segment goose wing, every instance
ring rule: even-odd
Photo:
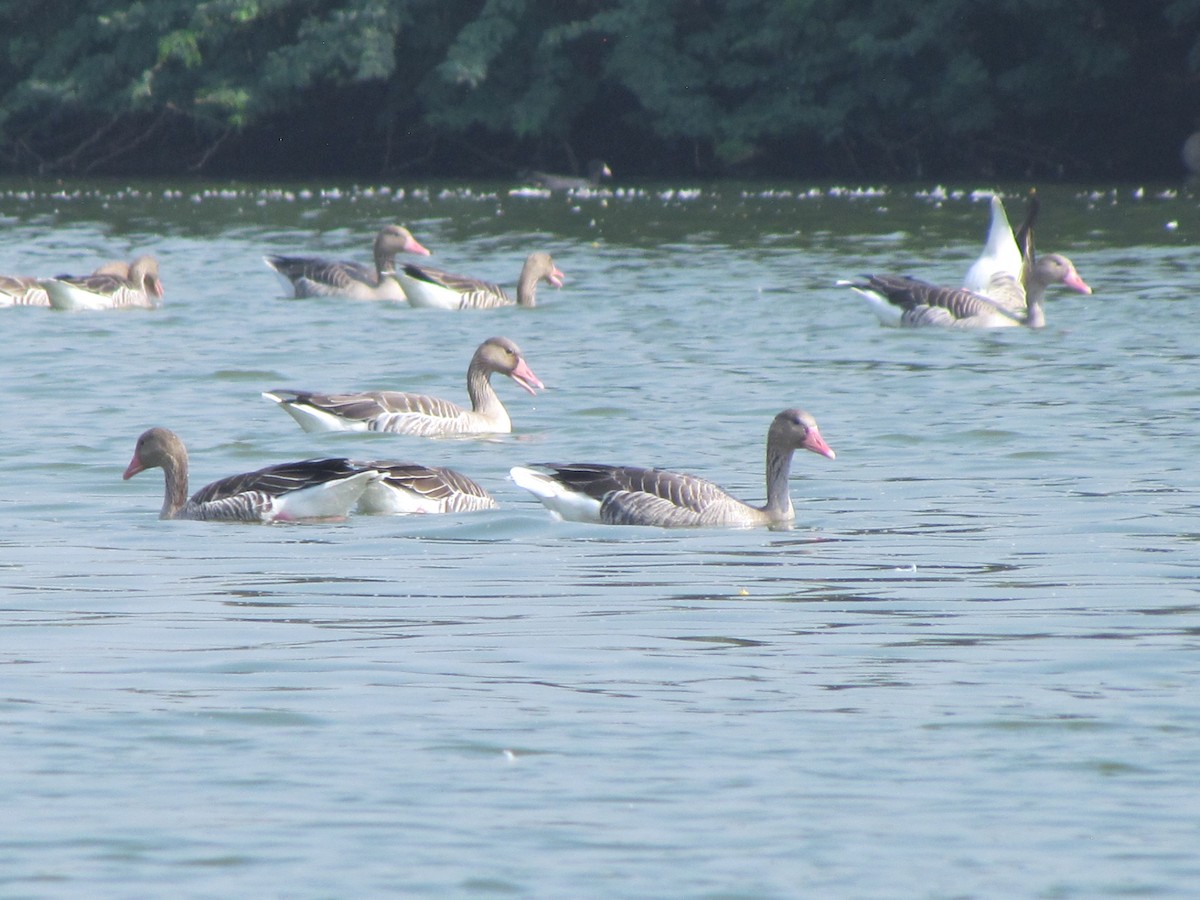
[[[320,484],[341,480],[359,474],[367,468],[343,458],[328,458],[299,461],[273,465],[255,471],[227,477],[210,483],[192,495],[189,502],[199,504],[224,500],[238,494],[259,493],[269,497],[274,497]]]
[[[700,512],[689,507],[681,506],[666,498],[648,493],[632,491],[613,491],[605,496],[600,508],[600,518],[603,523],[618,525],[653,525],[667,527],[693,527],[705,524]]]
[[[303,391],[275,390],[269,392],[284,403],[313,407],[343,419],[369,421],[391,417],[416,415],[439,418],[455,418],[463,413],[463,408],[453,402],[430,396],[404,392],[382,391],[347,394],[322,394]],[[380,426],[377,430],[388,430]]]
[[[357,478],[377,477],[368,469],[341,458],[327,458],[279,464],[217,480],[202,488],[189,499],[184,512],[188,518],[212,520],[265,521],[274,518],[280,511],[279,502],[308,489],[331,486]],[[356,492],[360,494],[365,486],[364,480]]]
[[[376,460],[357,464],[365,468],[369,468],[383,473],[382,483],[395,490],[401,490],[415,495],[430,505],[434,505],[448,512],[471,511],[494,507],[496,503],[488,491],[468,476],[450,468],[425,466],[418,463]]]
[[[337,294],[359,284],[376,285],[377,277],[374,269],[355,262],[300,257],[268,256],[266,260],[270,266],[310,296],[325,296]]]
[[[1040,212],[1040,200],[1035,189],[1031,189],[1028,199],[1025,217],[1015,235],[1015,240],[1022,257],[1021,283],[1027,286],[1033,265],[1036,261],[1036,254],[1034,246],[1033,229]]]
[[[497,284],[467,276],[460,275],[429,267],[409,263],[403,266],[403,273],[413,279],[452,291],[461,296],[461,308],[484,308],[489,306],[512,305],[512,301],[502,287]]]
[[[697,513],[702,512],[709,503],[728,496],[725,491],[705,479],[690,475],[652,468],[590,464],[539,464],[538,468],[549,470],[555,478],[570,489],[604,502],[613,494],[644,495],[676,508],[687,509]],[[619,506],[634,505],[628,500],[614,505]],[[643,504],[653,502],[646,499]]]

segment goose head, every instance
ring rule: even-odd
[[[153,467],[176,468],[181,464],[186,467],[187,453],[182,441],[174,432],[162,427],[156,427],[148,430],[139,436],[134,453],[123,475],[123,480],[127,480],[141,472]]]
[[[768,446],[777,446],[786,450],[804,449],[832,459],[836,457],[835,451],[827,444],[821,435],[814,417],[806,411],[794,408],[782,411],[774,418],[768,433]]]
[[[504,337],[493,337],[481,344],[473,357],[471,367],[506,375],[531,394],[536,394],[537,389],[544,389],[544,385],[533,372],[524,359],[521,350],[513,341]]]
[[[1060,284],[1082,294],[1092,294],[1092,288],[1084,282],[1071,261],[1061,254],[1053,253],[1039,257],[1033,267],[1030,278],[1045,286]]]

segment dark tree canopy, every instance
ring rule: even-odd
[[[1200,123],[1200,0],[930,0],[914,5],[885,0],[82,0],[0,0],[0,173],[126,174],[507,176],[525,167],[579,170],[590,157],[604,157],[623,175],[747,175],[907,178],[964,175],[1058,178],[1177,176],[1180,144]]]

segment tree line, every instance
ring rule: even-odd
[[[579,172],[591,157],[605,158],[621,176],[719,176],[927,178],[970,176],[1058,179],[1178,177],[1180,144],[1200,123],[1200,0],[634,0],[0,0],[0,175],[410,176],[508,177],[527,167]]]

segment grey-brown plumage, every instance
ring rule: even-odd
[[[525,361],[519,347],[507,337],[492,337],[476,349],[467,370],[467,392],[471,402],[470,410],[438,397],[404,392],[382,391],[336,394],[280,389],[264,392],[263,396],[278,403],[307,431],[339,431],[343,430],[393,432],[427,437],[512,432],[509,413],[489,381],[493,373],[506,375],[531,394],[544,387]]]
[[[794,511],[787,482],[795,449],[805,449],[833,459],[834,451],[825,443],[812,416],[800,409],[788,409],[776,415],[768,431],[766,451],[767,504],[758,508],[737,499],[714,483],[697,476],[652,468],[585,463],[567,464],[539,464],[511,469],[514,482],[534,494],[545,506],[564,519],[616,524],[670,527],[770,525],[793,521]]]
[[[537,171],[530,173],[530,180],[538,186],[553,191],[564,191],[594,189],[599,186],[603,178],[612,176],[612,172],[606,163],[601,160],[591,160],[588,165],[588,176],[584,177],[556,174]]]
[[[536,293],[539,282],[544,280],[555,287],[561,287],[565,277],[557,267],[549,253],[537,251],[530,254],[523,265],[518,281],[515,302],[499,284],[410,263],[405,265],[397,276],[411,305],[421,308],[458,309],[487,309],[510,306],[530,308],[536,305]]]
[[[296,298],[327,296],[338,296],[352,299],[404,301],[404,293],[395,276],[397,254],[401,252],[430,255],[429,251],[418,242],[405,227],[388,224],[377,235],[373,244],[374,268],[352,261],[342,261],[313,257],[272,255],[264,257],[266,262],[292,289]]]
[[[38,282],[36,277],[0,275],[0,307],[15,306],[49,306],[49,298],[45,289]]]
[[[147,430],[138,439],[133,456],[122,477],[126,480],[149,468],[160,467],[164,470],[164,501],[160,514],[161,519],[182,519],[266,522],[310,518],[339,518],[348,514],[369,484],[380,480],[384,476],[370,467],[340,458],[315,459],[279,464],[217,480],[188,497],[189,461],[186,449],[178,434],[160,427]]]
[[[1040,199],[1035,188],[1031,189],[1028,196],[1025,217],[1014,236],[1018,248],[1021,254],[1022,262],[1021,284],[1028,286],[1036,259],[1033,230],[1040,212]]]
[[[81,276],[64,275],[40,281],[40,286],[46,290],[50,306],[59,309],[93,309],[154,308],[160,304],[164,293],[157,259],[149,255],[143,255],[133,260],[124,271],[120,263],[106,263],[91,275]]]
[[[1046,254],[1031,265],[1025,287],[1010,274],[993,275],[985,294],[962,288],[941,287],[909,276],[877,275],[864,276],[864,282],[843,282],[870,301],[880,319],[887,324],[911,327],[932,326],[959,328],[989,328],[1010,326],[1043,327],[1045,323],[1044,300],[1047,288],[1053,284],[1061,284],[1081,293],[1090,294],[1092,289],[1081,279],[1070,260],[1060,254]]]
[[[383,478],[367,488],[358,504],[359,511],[376,514],[441,513],[468,512],[494,508],[498,505],[489,492],[472,479],[462,473],[450,468],[425,466],[417,463],[382,460],[372,460],[357,464],[383,473]]]
[[[869,291],[881,296],[900,310],[899,325],[913,327],[931,325],[962,327],[980,326],[986,321],[1008,322],[1012,324],[1024,324],[1024,314],[1010,310],[1007,304],[965,289],[939,286],[908,276],[882,275],[865,275],[865,282],[855,283],[850,286],[861,292]],[[1019,292],[1021,296],[1020,306],[1024,307],[1024,291],[1009,277],[1002,281],[995,277],[992,284],[1004,287],[1007,294]]]

